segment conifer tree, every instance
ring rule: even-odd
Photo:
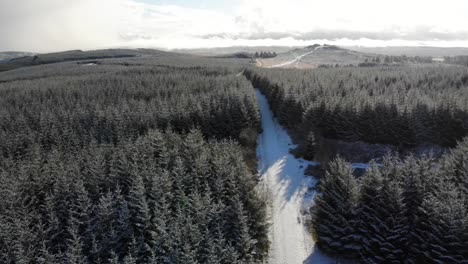
[[[88,263],[83,253],[83,245],[80,236],[78,228],[76,219],[72,218],[69,223],[68,232],[70,237],[67,242],[67,250],[64,255],[64,263],[71,264],[84,264]]]
[[[404,261],[404,247],[406,239],[407,225],[407,220],[404,211],[402,192],[398,182],[393,181],[388,175],[385,175],[382,188],[379,197],[379,201],[381,205],[379,209],[378,217],[380,217],[382,222],[381,232],[380,236],[382,237],[383,241],[379,250],[385,260],[391,263],[400,263]]]
[[[112,250],[110,255],[111,257],[109,259],[109,264],[119,264],[120,262],[119,263],[119,258],[117,254],[113,251]]]
[[[251,236],[249,232],[248,220],[244,210],[241,202],[238,196],[233,197],[234,214],[237,218],[236,220],[236,224],[234,228],[234,235],[237,246],[237,250],[239,253],[239,257],[245,261],[245,262],[250,263],[253,261],[252,251],[256,243],[256,242]]]
[[[318,238],[317,243],[320,248],[328,252],[331,252],[354,256],[360,247],[360,240],[356,228],[355,218],[358,193],[357,185],[353,175],[351,165],[340,158],[338,158],[330,164],[330,168],[322,182],[320,187],[321,193],[315,200],[316,204],[313,210],[313,225]]]
[[[146,193],[142,178],[139,174],[133,174],[132,177],[132,181],[129,192],[128,199],[128,204],[130,219],[131,224],[132,222],[135,237],[138,248],[138,254],[133,254],[132,257],[134,257],[141,261],[147,260],[148,257],[150,257],[150,241],[152,236],[150,230],[150,214],[145,194]]]
[[[306,139],[306,141],[304,149],[304,154],[305,152],[304,158],[309,160],[313,160],[318,146],[316,137],[313,131],[310,131]]]
[[[403,175],[404,179],[403,186],[403,201],[405,208],[406,217],[408,221],[406,247],[406,258],[410,259],[414,259],[421,253],[419,247],[416,231],[420,223],[421,215],[420,207],[424,198],[424,188],[418,169],[416,161],[414,157],[409,157],[405,160],[405,164],[403,168]]]
[[[359,217],[358,228],[362,241],[361,258],[365,260],[369,263],[376,262],[384,262],[384,256],[381,256],[379,251],[384,241],[379,240],[382,230],[382,220],[379,215],[379,210],[382,205],[379,201],[379,197],[381,192],[383,180],[381,173],[375,163],[369,167],[364,175],[362,185],[360,189],[360,197],[357,214]],[[368,258],[370,257],[374,258],[371,260]]]
[[[464,259],[463,255],[464,251],[464,227],[465,229],[468,214],[464,207],[464,203],[453,184],[447,182],[442,188],[440,193],[436,195],[431,194],[426,197],[421,205],[421,209],[423,217],[417,231],[420,239],[418,242],[421,244],[422,255],[419,260],[428,263],[461,263]]]

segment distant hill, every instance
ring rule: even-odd
[[[407,47],[403,46],[397,47],[368,47],[352,46],[348,46],[344,48],[360,52],[370,53],[374,53],[386,55],[399,56],[403,55],[410,56],[421,56],[442,57],[447,56],[468,55],[468,48],[458,47],[451,47],[447,48],[441,47],[428,47],[424,46],[412,47]]]
[[[34,55],[34,53],[26,52],[10,51],[6,51],[4,52],[0,52],[0,61],[7,61],[16,58],[30,56]]]
[[[237,52],[233,53],[227,54],[216,55],[213,57],[226,58],[241,58],[248,59],[252,58],[252,54],[247,52]]]
[[[160,54],[166,52],[162,51],[149,49],[107,49],[103,50],[86,51],[78,50],[74,50],[54,53],[40,54],[34,55],[28,54],[27,56],[15,57],[1,63],[0,64],[0,71],[4,71],[23,67],[46,64],[69,61],[74,61],[94,59],[117,58],[134,57],[139,56]]]
[[[301,68],[314,68],[323,65],[350,65],[348,64],[356,65],[365,62],[366,60],[370,60],[378,55],[374,54],[359,52],[332,45],[320,45],[316,44],[302,48],[296,48],[283,53],[279,53],[277,57],[268,59],[259,59],[257,65],[261,67]]]
[[[210,48],[188,49],[177,49],[172,51],[178,52],[198,55],[205,56],[222,56],[243,53],[248,53],[263,52],[261,51],[268,52],[273,52],[280,53],[289,51],[295,47],[281,46],[257,46],[253,47],[247,46],[234,46],[232,47],[226,47]]]
[[[199,56],[212,57],[230,59],[248,59],[255,58],[254,54],[263,52],[268,53],[275,54],[275,56],[268,57],[257,57],[257,66],[262,67],[303,68],[313,68],[325,65],[329,66],[336,65],[361,65],[372,64],[377,57],[380,63],[384,63],[385,56],[400,56],[405,55],[411,57],[439,57],[463,55],[468,55],[468,48],[413,47],[342,47],[331,45],[323,45],[315,44],[310,46],[300,47],[272,46],[266,46],[248,47],[244,46],[215,48],[193,49],[181,49],[170,51],[172,52],[150,49],[111,49],[84,51],[80,50],[73,50],[61,52],[42,54],[36,54],[25,52],[0,52],[0,71],[5,71],[23,67],[61,62],[72,61],[104,59],[113,58],[127,58],[144,56],[145,57],[166,54],[179,54],[184,53]],[[401,63],[402,60],[393,60],[389,63]]]

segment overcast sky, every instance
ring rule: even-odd
[[[76,49],[93,49],[115,47],[183,48],[220,47],[239,45],[308,45],[316,43],[326,43],[342,45],[382,46],[391,45],[415,46],[415,45],[468,47],[468,0],[385,0],[231,0],[88,0],[0,0],[0,51],[10,50],[43,52]]]

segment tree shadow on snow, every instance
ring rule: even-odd
[[[351,264],[352,262],[339,259],[331,257],[325,254],[318,249],[317,245],[315,245],[311,254],[307,259],[303,261],[303,264]]]

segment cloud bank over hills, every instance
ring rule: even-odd
[[[442,2],[434,0],[422,1],[381,1],[359,0],[354,1],[334,0],[325,1],[309,0],[224,0],[212,7],[206,0],[197,4],[193,1],[186,5],[181,1],[169,5],[168,1],[148,0],[78,0],[72,1],[50,0],[5,0],[0,2],[0,50],[54,51],[68,49],[89,49],[117,47],[179,48],[220,47],[239,45],[306,45],[317,42],[344,45],[354,45],[375,46],[398,45],[412,46],[419,45],[444,46],[468,46],[468,15],[468,1],[454,0]]]

